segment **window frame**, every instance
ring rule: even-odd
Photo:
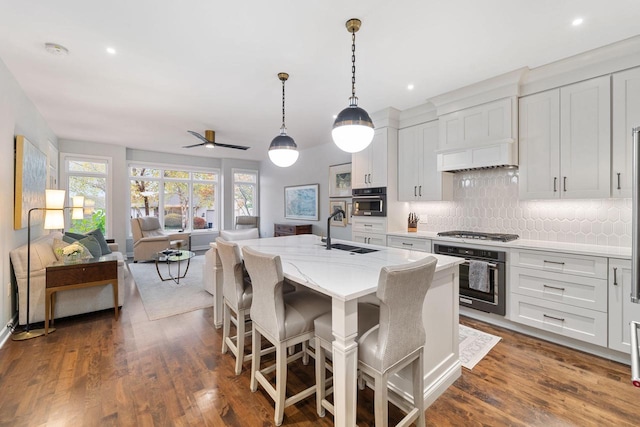
[[[232,197],[231,197],[233,205],[231,215],[232,213],[232,223],[235,228],[236,218],[236,202],[235,193],[236,183],[239,183],[252,185],[255,187],[254,204],[254,216],[260,216],[260,206],[259,199],[260,201],[259,192],[260,188],[259,183],[259,170],[242,168],[231,168],[231,185]],[[235,177],[237,173],[250,174],[255,175],[256,180],[255,184],[249,183],[242,181],[236,181]]]

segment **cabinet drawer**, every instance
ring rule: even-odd
[[[570,255],[551,252],[535,251],[512,251],[511,264],[513,266],[530,268],[558,273],[605,279],[607,278],[607,259],[600,257],[576,255]]]
[[[582,308],[512,293],[511,297],[510,320],[543,330],[601,346],[607,346],[607,314],[602,312]]]
[[[54,267],[48,267],[46,271],[46,288],[54,287],[92,282],[113,279],[117,279],[117,261],[106,261],[95,263],[81,263],[73,265],[69,265]]]
[[[404,249],[414,250],[431,253],[431,240],[429,239],[414,238],[410,237],[391,236],[387,236],[387,246]]]
[[[279,233],[295,234],[296,227],[293,225],[280,225],[276,224],[275,227],[275,231]]]
[[[586,277],[574,277],[560,273],[541,271],[516,267],[511,267],[511,292],[534,297],[549,301],[568,304],[573,306],[607,312],[607,281],[603,279],[597,279]]]
[[[352,217],[352,231],[383,234],[386,234],[386,218],[371,218],[363,219],[365,218]]]
[[[385,234],[368,233],[356,232],[352,232],[352,239],[354,242],[368,244],[383,246],[387,246],[387,238]]]

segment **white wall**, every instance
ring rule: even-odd
[[[273,237],[274,223],[312,224],[312,230],[315,235],[327,234],[327,218],[329,214],[329,165],[351,163],[351,155],[342,151],[332,142],[329,128],[327,134],[327,143],[322,145],[301,151],[298,160],[292,167],[282,168],[276,166],[268,160],[261,163],[260,189],[260,231],[262,237]],[[308,221],[285,219],[284,214],[284,186],[315,184],[319,184],[319,221]],[[331,236],[340,239],[351,240],[351,225],[344,227],[331,227]],[[345,198],[349,203],[351,198]]]
[[[0,264],[0,272],[2,280],[0,288],[0,344],[8,336],[9,330],[3,326],[12,320],[12,309],[9,283],[11,279],[9,251],[27,242],[27,229],[13,230],[13,218],[14,196],[13,188],[14,180],[14,151],[15,135],[22,134],[45,154],[48,150],[48,140],[57,146],[58,142],[56,137],[34,105],[27,97],[7,68],[0,59],[0,145],[3,154],[0,158],[0,181],[4,187],[0,194],[0,250],[2,254],[2,260]],[[44,232],[41,226],[32,226],[32,239]]]

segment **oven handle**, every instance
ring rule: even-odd
[[[493,269],[497,269],[498,267],[498,265],[494,263],[487,263],[488,266]],[[464,261],[463,265],[469,265],[470,261],[469,259],[465,259],[465,263]]]
[[[370,196],[362,195],[356,195],[358,196],[353,196],[353,198],[358,199],[381,199],[381,197],[379,196],[374,195]]]

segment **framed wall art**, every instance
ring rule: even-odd
[[[285,204],[285,218],[289,219],[312,220],[318,221],[318,206],[319,184],[311,184],[307,185],[289,186],[284,188]]]
[[[46,155],[39,150],[35,145],[30,142],[22,135],[17,135],[15,145],[14,190],[14,229],[18,230],[27,227],[29,210],[33,208],[41,208],[45,207],[45,193],[47,178],[47,162]],[[42,222],[42,212],[38,211],[32,217],[32,224],[38,224]]]
[[[352,193],[351,174],[351,163],[344,163],[346,164],[341,164],[329,166],[329,197],[351,197]]]
[[[332,215],[337,209],[341,209],[346,212],[346,200],[330,200],[330,204],[329,211]],[[336,226],[345,227],[347,222],[346,216],[342,214],[339,214],[331,219],[330,224],[332,226]]]

